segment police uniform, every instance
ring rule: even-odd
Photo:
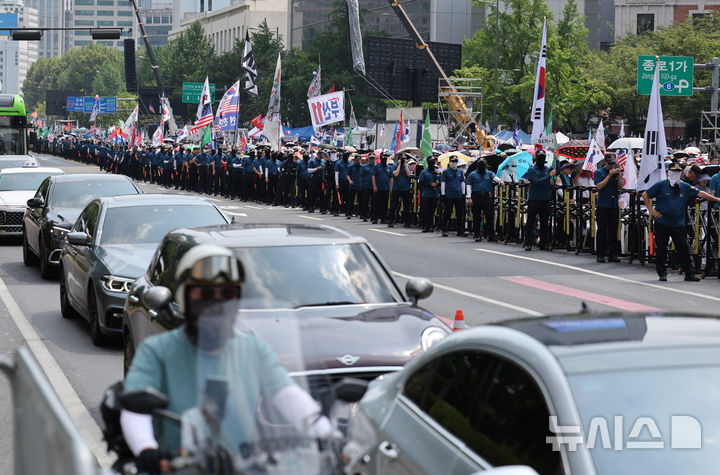
[[[372,224],[376,224],[385,220],[388,206],[388,201],[390,186],[390,177],[391,173],[386,162],[387,157],[381,156],[381,161],[373,166],[372,177],[373,189],[372,220]]]
[[[393,227],[399,211],[401,201],[402,202],[404,227],[411,227],[412,211],[412,202],[410,190],[410,182],[409,167],[406,157],[401,157],[398,161],[391,175],[390,215],[388,221],[388,226]]]
[[[525,231],[525,250],[528,251],[532,249],[536,225],[536,219],[539,215],[540,223],[540,238],[539,245],[541,249],[546,248],[548,244],[549,218],[551,193],[551,168],[544,166],[544,161],[541,169],[536,165],[530,167],[523,177],[530,182],[527,206],[527,213]]]
[[[597,233],[596,242],[597,262],[603,263],[607,253],[610,262],[618,262],[619,244],[617,236],[618,232],[619,210],[619,188],[623,184],[621,174],[614,174],[606,165],[595,171],[593,178],[595,184],[598,189],[598,195],[596,204],[597,222]],[[606,163],[616,163],[613,157],[608,156],[604,159]]]
[[[468,175],[466,183],[467,197],[471,199],[472,203],[473,225],[473,235],[477,242],[481,239],[481,224],[484,216],[485,220],[485,224],[484,228],[489,241],[495,241],[494,209],[493,182],[500,182],[492,171],[484,169],[476,169]]]
[[[418,178],[420,189],[420,207],[422,232],[431,232],[433,227],[433,218],[435,214],[436,204],[439,191],[439,178],[434,168],[434,160],[432,166],[427,169],[422,170]]]

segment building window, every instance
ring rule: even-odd
[[[97,26],[114,26],[114,22],[110,20],[111,21],[103,20],[98,20],[97,22]]]
[[[117,26],[128,26],[128,27],[132,26],[132,22],[130,21],[117,21]]]
[[[120,16],[132,16],[132,12],[131,11],[121,10],[119,11],[117,11],[117,15]]]
[[[654,32],[654,14],[650,13],[651,14],[637,14],[637,34],[639,35],[646,32]]]
[[[94,0],[75,0],[75,5],[94,5]]]
[[[94,16],[94,12],[91,10],[75,10],[75,16]]]
[[[104,6],[114,6],[115,4],[114,0],[97,0],[97,5]]]
[[[99,10],[101,11],[97,11],[97,16],[114,16],[114,12],[113,11],[109,11]]]
[[[75,46],[83,46],[90,43],[90,41],[82,40],[75,40],[74,43]]]
[[[74,22],[76,26],[94,26],[94,21],[92,20],[75,20],[75,22]]]

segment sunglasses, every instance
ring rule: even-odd
[[[241,290],[239,286],[200,285],[191,285],[188,290],[190,298],[201,300],[232,300],[240,298]]]

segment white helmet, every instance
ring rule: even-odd
[[[188,323],[199,315],[189,315],[190,311],[187,300],[187,292],[191,286],[204,288],[210,290],[206,300],[215,299],[215,290],[228,291],[224,294],[226,300],[240,297],[240,291],[241,285],[244,280],[244,272],[239,262],[231,250],[215,244],[200,244],[187,251],[179,261],[175,274],[175,281],[176,285],[174,299],[178,305],[178,309],[185,317]]]

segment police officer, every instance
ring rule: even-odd
[[[442,236],[447,237],[448,227],[453,208],[455,209],[457,227],[457,236],[462,237],[466,236],[465,229],[465,205],[463,197],[465,190],[465,178],[463,172],[458,169],[458,157],[455,155],[450,157],[448,168],[443,171],[440,178],[440,182],[441,190],[440,194],[443,201],[443,213],[441,222]]]
[[[373,168],[374,164],[369,162],[367,155],[363,155],[361,159],[360,185],[359,192],[360,196],[359,203],[359,216],[362,218],[363,222],[367,222],[369,218],[369,205],[372,194],[372,186]]]
[[[334,165],[335,185],[334,198],[339,197],[343,209],[341,210],[339,205],[335,211],[334,216],[339,216],[340,212],[344,211],[347,216],[351,215],[353,203],[349,201],[350,198],[349,193],[348,170],[350,166],[349,159],[351,152],[343,152],[340,160],[336,161]],[[349,206],[350,211],[347,210]]]
[[[279,204],[279,189],[278,187],[281,170],[281,163],[277,156],[280,155],[276,152],[271,154],[270,150],[267,150],[266,155],[265,181],[267,189],[266,202],[275,206]]]
[[[248,201],[251,197],[253,185],[253,159],[251,154],[254,154],[254,151],[250,151],[247,155],[243,157],[243,161],[242,170],[243,171],[241,187],[241,196],[243,201]]]
[[[436,204],[439,193],[439,177],[435,169],[435,159],[430,156],[427,160],[428,167],[420,173],[418,180],[420,187],[420,200],[421,224],[423,233],[431,232],[433,227],[433,218],[435,214]]]
[[[473,232],[476,243],[481,241],[481,229],[482,217],[484,214],[485,222],[485,229],[489,242],[495,242],[494,208],[493,183],[497,183],[500,187],[504,186],[504,182],[491,171],[487,169],[487,162],[483,159],[479,159],[475,170],[468,175],[466,183],[466,192],[468,204],[472,208],[473,220]]]
[[[657,182],[642,194],[644,202],[650,214],[654,219],[653,224],[656,254],[656,269],[660,281],[667,281],[666,259],[669,239],[672,238],[686,281],[696,282],[701,279],[695,274],[690,255],[687,237],[685,210],[688,202],[698,197],[709,201],[720,202],[720,197],[715,197],[694,187],[682,181],[682,167],[674,162],[668,169],[668,179]],[[655,198],[655,207],[651,200]]]
[[[372,180],[373,199],[372,208],[372,224],[377,224],[379,220],[381,223],[385,221],[388,205],[388,201],[390,186],[390,171],[387,163],[388,153],[383,151],[380,157],[380,162],[373,165]]]
[[[617,237],[619,214],[619,191],[623,185],[622,171],[617,165],[615,156],[611,154],[605,154],[604,165],[595,171],[593,178],[598,194],[596,205],[597,221],[597,252],[596,259],[598,263],[604,263],[606,254],[609,262],[621,262],[618,257],[619,251],[619,243]]]
[[[263,156],[261,153],[257,153],[254,157],[252,163],[253,196],[253,200],[258,202],[263,198],[264,181],[263,160]]]
[[[401,201],[402,202],[404,227],[409,228],[411,225],[412,214],[411,212],[412,202],[410,190],[410,178],[412,175],[409,164],[408,157],[403,153],[396,156],[397,162],[391,176],[391,181],[390,186],[391,190],[390,197],[390,215],[388,221],[388,227],[393,227],[399,211]]]
[[[318,206],[321,195],[323,179],[323,166],[322,161],[317,155],[325,155],[325,152],[320,152],[307,162],[307,173],[309,174],[308,195],[308,213],[314,213],[315,208]]]
[[[535,164],[525,174],[523,178],[530,183],[525,231],[525,251],[531,251],[535,233],[536,225],[536,219],[539,214],[540,224],[540,236],[539,247],[544,250],[550,249],[548,241],[549,219],[551,192],[551,179],[555,176],[556,172],[545,165],[546,161],[546,153],[542,150],[538,150],[535,155]]]
[[[355,202],[359,197],[362,166],[360,162],[360,155],[356,154],[352,154],[353,161],[347,166],[346,175],[346,180],[348,184],[348,189],[347,196],[343,198],[346,216],[346,219],[351,219]]]
[[[298,197],[298,203],[304,210],[308,210],[309,201],[308,198],[308,190],[310,175],[307,169],[309,160],[310,158],[308,153],[304,153],[300,159],[296,163]]]
[[[336,180],[335,165],[337,162],[336,157],[338,156],[333,151],[331,155],[325,154],[322,161],[323,169],[323,191],[320,206],[320,210],[322,214],[326,214],[329,211],[338,217],[338,200],[337,198],[338,192],[336,188]]]
[[[242,169],[242,158],[238,155],[236,150],[232,149],[230,153],[231,187],[230,193],[231,199],[241,198],[241,188],[243,172]]]
[[[297,172],[296,168],[297,164],[296,157],[291,153],[283,154],[283,160],[282,160],[279,186],[280,190],[280,204],[287,208],[291,206],[294,208],[296,205],[296,188]]]

